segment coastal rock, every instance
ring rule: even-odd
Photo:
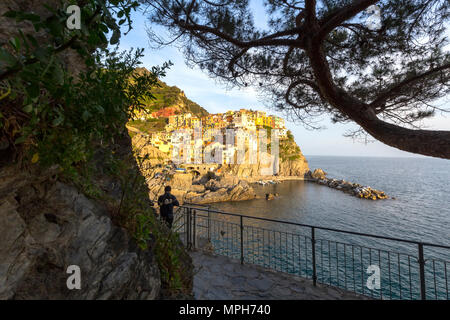
[[[279,194],[277,193],[267,193],[265,196],[266,200],[272,200],[279,196]]]
[[[73,187],[60,182],[51,181],[52,174],[42,174],[36,177],[30,176],[11,167],[1,170],[0,194],[0,299],[153,299],[158,298],[161,286],[159,270],[151,249],[142,251],[128,235],[126,231],[112,223],[106,208],[87,198]],[[69,265],[78,265],[81,271],[81,290],[69,290],[66,285],[67,278],[71,275],[66,272]]]
[[[312,172],[311,177],[314,179],[320,180],[324,180],[326,178],[326,174],[322,169],[318,168],[319,169],[316,169]]]
[[[204,187],[208,189],[203,193],[197,193],[191,192],[187,193],[185,199],[193,203],[203,204],[210,203],[226,201],[237,201],[253,199],[256,197],[256,194],[251,186],[246,182],[241,180],[237,184],[233,186],[229,186],[227,183],[221,184],[221,181],[214,180],[210,180],[208,185]]]
[[[280,141],[280,148],[278,172],[277,175],[287,177],[289,176],[294,177],[306,177],[309,171],[308,162],[295,142],[292,136],[291,138]],[[276,172],[276,170],[274,158],[267,153],[262,153],[257,162],[252,164],[248,163],[225,165],[221,166],[223,171],[235,177],[243,179],[250,179],[248,178],[259,179],[266,178],[272,174],[267,175],[265,172]],[[250,159],[250,154],[248,150],[245,155],[244,159]],[[271,159],[271,162],[262,162],[261,159]]]
[[[204,185],[191,185],[189,191],[197,193],[201,193],[205,192],[206,189]]]
[[[309,171],[308,162],[307,162],[305,157],[301,154],[291,159],[284,159],[286,160],[280,162],[279,172],[278,175],[281,176],[293,176],[304,177]]]
[[[326,173],[321,169],[315,169],[311,175],[312,181],[318,184],[328,186],[328,187],[342,191],[363,199],[377,200],[380,199],[388,199],[389,197],[383,191],[377,190],[367,186],[363,186],[359,184],[349,182],[344,180],[340,180],[326,177]]]
[[[212,179],[207,182],[204,184],[205,189],[212,191],[213,193],[223,187],[222,186],[218,180]]]

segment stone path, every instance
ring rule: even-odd
[[[215,256],[202,251],[193,251],[191,253],[196,273],[194,277],[194,295],[196,299],[203,300],[266,300],[279,299],[336,300],[341,300],[368,299],[367,298],[348,292],[339,289],[321,285],[313,286],[312,281],[295,276],[252,265],[242,265],[236,260],[221,256]]]

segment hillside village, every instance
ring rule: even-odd
[[[221,157],[223,164],[230,163],[236,150],[235,141],[227,141],[226,133],[228,129],[240,130],[239,134],[246,138],[247,144],[251,143],[258,135],[258,129],[266,129],[268,138],[274,128],[276,131],[280,140],[287,139],[289,133],[285,126],[285,122],[283,118],[272,115],[267,115],[266,112],[241,109],[238,111],[227,111],[226,113],[210,114],[200,117],[191,113],[171,114],[172,109],[168,110],[164,108],[146,116],[142,115],[140,120],[146,121],[163,118],[167,118],[164,130],[151,133],[150,144],[164,153],[171,154],[174,152],[174,132],[182,130],[188,130],[191,134],[191,141],[192,147],[200,142],[194,140],[194,134],[200,135],[201,129],[201,136],[195,136],[196,140],[201,140],[201,147],[205,150],[216,148],[220,148],[224,151]],[[222,136],[222,141],[215,141],[218,135]],[[194,133],[196,129],[198,133]]]

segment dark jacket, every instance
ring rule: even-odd
[[[169,217],[173,216],[173,207],[175,206],[179,206],[179,203],[175,196],[169,193],[165,193],[165,194],[160,196],[158,199],[158,204],[160,207],[160,212],[161,216],[165,216]]]

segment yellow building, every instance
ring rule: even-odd
[[[256,117],[255,121],[255,125],[258,126],[263,126],[264,122],[264,118],[262,117]]]
[[[263,125],[268,127],[273,128],[273,121],[272,117],[268,116],[270,117],[263,117]]]
[[[197,117],[192,117],[190,120],[190,126],[194,128],[200,127],[201,125],[201,120]]]

